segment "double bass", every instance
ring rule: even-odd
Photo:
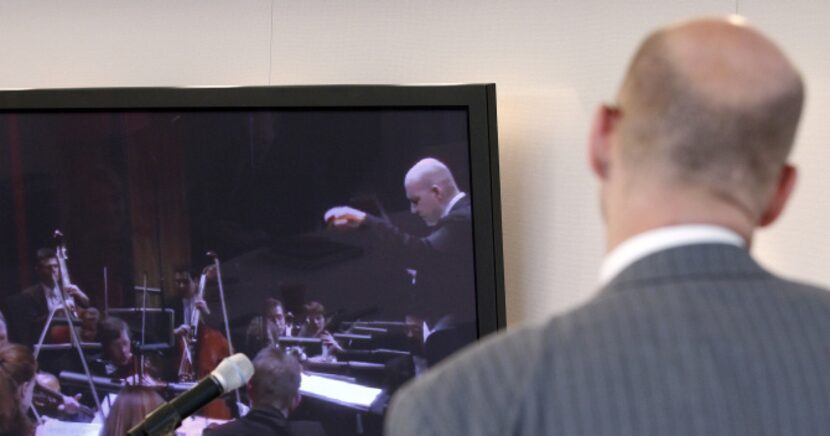
[[[228,340],[217,330],[207,325],[202,318],[200,309],[194,307],[190,319],[185,320],[190,330],[182,335],[178,342],[179,356],[178,377],[180,382],[190,382],[199,380],[210,374],[223,359],[231,354]],[[217,399],[210,403],[202,409],[202,414],[209,417],[219,419],[232,419],[231,412],[227,405],[221,400]],[[211,271],[212,266],[205,269],[200,276],[199,283],[195,299],[204,301],[204,293],[208,275]]]

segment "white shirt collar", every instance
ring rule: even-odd
[[[465,193],[464,192],[460,192],[454,196],[448,204],[445,209],[441,217],[442,218],[446,217],[457,202],[461,200],[465,195]]]
[[[660,228],[641,233],[626,240],[605,256],[600,269],[599,280],[600,287],[607,285],[610,281],[626,268],[635,262],[649,255],[663,250],[680,246],[705,243],[721,243],[744,247],[745,243],[742,237],[735,232],[723,227],[712,225],[680,225]]]

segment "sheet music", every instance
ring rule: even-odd
[[[175,436],[201,436],[205,428],[212,424],[219,425],[226,423],[228,420],[223,420],[203,417],[201,416],[192,416],[182,420],[181,426],[175,430]]]
[[[111,393],[104,397],[101,403],[101,409],[103,413],[104,419],[108,415],[111,408],[113,404],[117,398],[117,394]],[[91,423],[102,424],[101,413],[96,413]]]
[[[102,424],[92,423],[86,423],[66,422],[53,419],[48,419],[45,423],[37,427],[36,436],[97,436],[101,433]]]
[[[367,410],[380,394],[383,390],[314,375],[302,374],[300,391],[303,395],[330,400],[349,405],[357,406]]]

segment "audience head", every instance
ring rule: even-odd
[[[795,170],[785,162],[793,142],[802,106],[804,92],[800,74],[776,45],[738,18],[694,20],[659,30],[645,40],[632,60],[617,97],[617,105],[601,107],[596,117],[590,143],[591,165],[601,182],[603,211],[608,227],[610,247],[639,232],[666,225],[692,223],[721,225],[739,233],[750,243],[753,228],[771,223],[780,213],[794,183]]]
[[[105,421],[101,432],[101,436],[123,436],[134,426],[140,423],[146,415],[161,405],[164,401],[154,389],[145,386],[135,385],[125,387],[118,395]]]
[[[33,426],[27,416],[27,412],[31,405],[33,389],[35,384],[35,375],[37,371],[37,363],[30,349],[18,344],[5,344],[0,347],[0,434],[23,435],[33,434]]]
[[[99,323],[98,330],[98,339],[101,343],[104,357],[118,366],[122,366],[128,364],[132,358],[131,347],[130,334],[128,326],[122,319],[115,317],[107,317]]]
[[[411,212],[420,216],[428,226],[434,226],[442,217],[446,208],[450,202],[459,192],[458,188],[452,174],[446,165],[434,158],[425,158],[416,163],[405,175],[404,186],[407,198],[410,202]]]
[[[297,358],[276,347],[267,347],[258,352],[253,362],[255,372],[248,384],[248,394],[254,407],[268,407],[280,410],[287,416],[300,404],[299,388],[301,380],[301,367]]]

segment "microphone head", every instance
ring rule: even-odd
[[[238,353],[224,359],[211,373],[211,374],[221,386],[224,394],[237,389],[243,386],[250,380],[254,373],[254,368],[252,363],[243,353]]]

